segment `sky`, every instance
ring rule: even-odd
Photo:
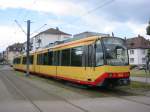
[[[0,52],[6,49],[10,45],[14,43],[21,42],[26,42],[26,33],[25,35],[26,29],[26,21],[31,19],[31,38],[38,33],[45,30],[49,28],[54,28],[58,27],[60,30],[73,35],[79,33],[86,31],[90,31],[109,34],[113,32],[115,36],[123,38],[125,37],[128,38],[136,37],[139,34],[143,36],[148,39],[150,39],[150,37],[146,35],[146,27],[150,18],[150,0],[0,0]],[[19,23],[20,27],[15,23],[15,19]],[[21,29],[21,28],[25,31],[23,32]]]

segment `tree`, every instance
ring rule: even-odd
[[[146,29],[147,35],[150,35],[150,20]]]

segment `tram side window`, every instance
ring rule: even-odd
[[[48,65],[52,65],[53,59],[53,52],[48,52]]]
[[[22,64],[26,64],[26,57],[23,57],[23,61]]]
[[[69,66],[70,64],[70,49],[64,49],[66,50],[62,50],[61,57],[61,66]]]
[[[42,65],[43,63],[43,54],[38,54],[37,57],[37,65]]]
[[[60,65],[60,51],[54,51],[53,54],[53,65],[61,66]]]
[[[13,61],[13,64],[17,64],[16,61],[16,57]]]
[[[20,64],[21,60],[19,57],[17,60],[17,64]]]
[[[92,45],[89,45],[88,48],[88,53],[87,58],[88,56],[87,65],[87,66],[92,67],[93,65],[94,60],[93,56],[94,52],[94,49]]]
[[[13,59],[13,64],[16,64],[16,58]]]
[[[31,65],[32,63],[33,65],[33,55],[31,55],[29,60]]]
[[[71,51],[71,66],[82,66],[82,61],[83,51],[83,47],[82,46],[80,47],[72,48]]]
[[[99,39],[96,43],[96,66],[99,66],[104,64],[103,52],[101,42]]]
[[[16,58],[13,60],[13,64],[20,64],[21,59],[20,58]]]
[[[43,63],[44,65],[48,65],[48,52],[47,52],[43,54]]]

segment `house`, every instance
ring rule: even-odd
[[[55,28],[51,28],[46,30],[42,32],[41,32],[30,39],[30,49],[31,51],[35,51],[36,49],[43,48],[50,45],[50,44],[55,42],[58,41],[62,41],[67,39],[71,37],[72,35],[59,30],[58,26],[55,30]],[[24,44],[24,53],[26,50],[26,41]]]
[[[6,54],[4,50],[3,52],[0,53],[0,64],[7,64],[6,59],[6,55],[4,54]]]
[[[9,64],[12,64],[13,62],[14,57],[16,57],[16,56],[21,54],[22,53],[23,45],[22,43],[16,43],[7,47],[5,53],[4,52],[5,58]]]
[[[139,35],[138,36],[138,37],[131,38],[126,40],[126,42],[128,49],[129,59],[129,63],[132,65],[141,65],[146,64],[146,57],[148,50],[149,48],[150,50],[150,41],[145,39],[145,38]]]
[[[0,55],[0,59],[3,59],[3,52],[1,52]]]
[[[2,64],[3,60],[3,53],[1,51],[0,56],[0,64]]]

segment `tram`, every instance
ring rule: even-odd
[[[73,38],[56,44],[51,45],[50,47],[41,49],[34,52],[30,53],[30,62],[29,69],[30,73],[43,75],[44,76],[52,77],[76,83],[83,85],[94,86],[115,86],[128,85],[130,82],[130,69],[128,55],[127,46],[126,48],[125,40],[122,39],[117,37],[108,37],[93,36],[89,37],[76,39]],[[20,55],[14,59],[13,65],[13,69],[21,71],[26,71],[26,56],[24,55]]]

